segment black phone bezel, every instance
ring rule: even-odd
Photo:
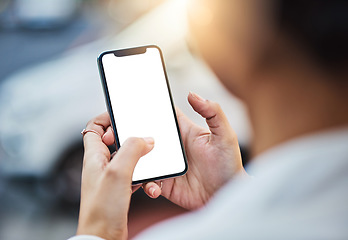
[[[102,62],[102,57],[108,54],[112,54],[118,57],[140,54],[145,53],[148,48],[155,48],[159,51],[161,59],[163,69],[165,76],[166,83],[170,99],[172,110],[175,120],[177,131],[180,143],[185,164],[185,169],[181,172],[152,178],[139,180],[135,181],[132,181],[132,185],[135,185],[152,181],[155,181],[181,176],[187,173],[188,167],[187,159],[182,139],[179,126],[172,96],[167,74],[163,56],[161,49],[155,45],[148,45],[146,46],[134,47],[130,48],[114,50],[102,52],[97,59],[98,68],[103,88],[105,99],[115,137],[115,141],[116,149],[117,150],[121,147],[117,133],[117,129],[113,113],[112,105],[110,99],[108,88],[105,76],[104,68]]]

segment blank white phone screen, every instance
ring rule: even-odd
[[[125,140],[130,137],[153,137],[155,141],[154,149],[148,154],[141,158],[137,164],[133,174],[133,181],[137,181],[182,173],[186,168],[184,154],[180,142],[179,135],[172,107],[163,66],[160,53],[158,49],[153,47],[148,47],[145,53],[118,57],[112,53],[102,56],[102,63],[103,67],[118,136],[121,147]]]

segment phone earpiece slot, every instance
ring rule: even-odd
[[[120,57],[132,55],[144,54],[145,53],[147,48],[145,47],[137,47],[139,48],[134,48],[118,50],[114,51],[114,55],[117,57]]]

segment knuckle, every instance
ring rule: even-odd
[[[221,115],[220,114],[222,113],[222,109],[219,103],[218,103],[214,101],[207,100],[209,104],[208,103],[207,110],[209,113],[214,115],[215,116],[217,114]]]
[[[215,102],[211,102],[211,106],[217,111],[220,111],[221,109],[221,107],[219,103]]]
[[[94,117],[96,118],[93,118],[87,122],[86,127],[92,128],[96,125],[99,125],[99,122],[98,117]]]
[[[105,121],[106,116],[108,119],[109,117],[107,112],[105,112],[93,118],[89,121],[87,122],[86,126],[90,126],[97,125],[102,126]]]
[[[86,127],[90,126],[91,125],[95,122],[95,118],[94,118],[90,120],[89,120],[86,125]]]
[[[215,102],[211,102],[211,104],[212,108],[215,113],[215,114],[220,115],[218,116],[224,115],[223,111],[219,103]]]

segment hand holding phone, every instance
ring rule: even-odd
[[[135,168],[133,175],[133,184],[135,184],[167,178],[179,176],[185,174],[187,170],[187,165],[185,153],[182,142],[172,98],[161,51],[157,46],[146,46],[134,48],[103,52],[98,59],[98,65],[108,108],[115,136],[116,143],[116,147],[120,148],[126,139],[130,137],[153,137],[155,141],[155,147],[150,153],[140,159]]]

